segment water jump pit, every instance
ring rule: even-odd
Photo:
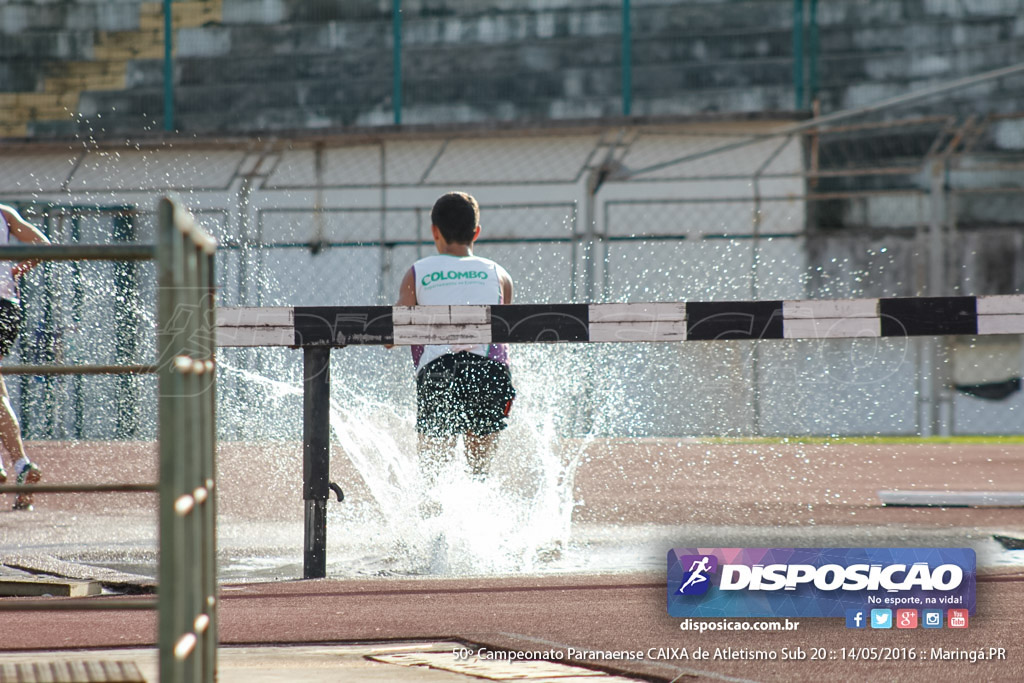
[[[423,577],[663,571],[665,552],[675,546],[743,547],[972,546],[985,566],[1019,564],[1019,556],[993,539],[1024,536],[1016,507],[885,506],[879,492],[1020,492],[1023,438],[953,439],[744,438],[736,435],[777,432],[816,434],[827,424],[838,431],[913,427],[918,366],[916,342],[887,329],[878,311],[898,304],[912,309],[907,324],[919,321],[917,300],[852,300],[848,301],[573,305],[569,329],[583,341],[631,341],[625,344],[517,345],[512,367],[520,393],[487,480],[469,479],[457,453],[435,486],[425,483],[417,464],[411,370],[400,350],[368,345],[339,348],[327,358],[330,478],[345,492],[345,501],[327,500],[328,577]],[[295,309],[236,309],[232,341],[218,351],[218,560],[221,582],[293,579],[303,576],[303,443],[304,356],[286,347],[307,334]],[[0,541],[2,554],[95,565],[152,578],[156,568],[154,494],[40,495],[34,517],[11,517]],[[155,482],[156,447],[144,441],[38,441],[29,444],[32,458],[44,466],[48,483]],[[780,345],[733,337],[729,329],[697,330],[737,306],[761,317],[779,340],[787,330],[780,322],[805,322],[804,303],[855,316],[857,336],[868,327],[883,338],[791,339]],[[993,305],[1024,306],[1016,297],[980,298],[969,322],[974,330],[995,335]],[[372,307],[384,323],[373,344],[413,333],[402,309]],[[674,316],[666,326],[631,319],[652,307]],[[555,315],[544,306],[507,306],[500,315]],[[313,321],[345,320],[344,308],[332,308]],[[510,334],[491,316],[491,323],[473,334]],[[139,432],[154,431],[150,412],[139,416]],[[633,341],[648,340],[688,339],[697,343],[663,344]],[[725,437],[664,436],[688,430]],[[244,314],[257,318],[257,328],[242,326]],[[930,328],[919,333],[941,334],[952,330]]]
[[[1024,443],[935,443],[738,441],[660,438],[600,438],[560,440],[543,451],[531,431],[526,438],[513,426],[486,482],[472,481],[454,464],[432,496],[424,496],[417,478],[413,446],[356,422],[337,431],[332,451],[332,479],[343,486],[346,500],[329,502],[327,575],[331,578],[442,577],[663,572],[666,550],[684,542],[707,547],[973,547],[981,570],[1024,566],[1024,550],[1010,550],[993,537],[1024,537],[1018,507],[884,506],[878,495],[882,490],[991,491],[995,482],[1020,482]],[[157,570],[155,494],[39,495],[33,514],[3,513],[0,550],[5,573],[57,573],[76,579],[97,578],[112,592],[151,589]],[[219,577],[222,583],[301,579],[303,575],[300,442],[248,443],[235,441],[219,444]],[[155,474],[155,445],[135,442],[29,443],[53,482],[149,481]],[[423,512],[424,499],[440,504],[430,515]]]

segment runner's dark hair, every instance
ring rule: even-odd
[[[431,222],[438,227],[445,240],[450,243],[467,244],[472,242],[475,229],[479,223],[479,206],[475,198],[464,192],[453,191],[442,195],[435,203],[431,212]]]

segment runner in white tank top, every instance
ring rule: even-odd
[[[485,345],[429,345],[412,348],[417,384],[417,426],[420,461],[429,482],[435,480],[443,464],[451,460],[458,436],[462,436],[470,473],[477,477],[486,476],[495,449],[498,435],[507,425],[507,419],[515,394],[508,365],[508,349],[504,344]],[[480,233],[478,204],[474,198],[462,192],[451,192],[438,199],[431,213],[432,233],[438,254],[418,260],[407,272],[402,282],[397,306],[435,305],[494,305],[511,303],[513,282],[505,269],[491,260],[473,256],[473,246]]]
[[[412,267],[415,281],[415,292],[417,305],[496,305],[504,303],[502,283],[511,279],[505,269],[491,260],[475,256],[455,256],[448,254],[438,254],[418,260]],[[484,345],[432,345],[412,347],[414,363],[417,373],[430,362],[447,353],[470,352],[509,365],[508,345],[500,344]]]
[[[24,322],[16,284],[18,278],[38,263],[30,260],[14,264],[10,261],[0,261],[0,357],[8,355]],[[36,483],[41,479],[40,468],[26,457],[19,424],[2,377],[0,375],[0,440],[8,454],[14,461],[15,482],[19,484]],[[21,242],[34,243],[49,243],[48,239],[36,228],[23,219],[13,207],[0,204],[0,244],[7,245],[12,235]],[[32,494],[16,494],[14,504],[14,510],[32,510]],[[0,483],[7,482],[7,473],[0,459]]]

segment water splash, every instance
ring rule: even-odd
[[[558,405],[566,403],[556,393],[525,388],[546,386],[540,378],[523,377],[511,427],[502,434],[489,477],[482,481],[469,477],[460,447],[432,485],[419,468],[414,427],[414,408],[380,397],[380,388],[358,383],[334,383],[330,411],[332,441],[332,471],[339,472],[351,466],[361,481],[346,481],[346,493],[353,486],[358,495],[348,497],[343,505],[330,507],[329,528],[344,531],[331,533],[329,559],[343,573],[351,574],[355,563],[361,573],[407,575],[449,575],[500,574],[553,568],[570,539],[574,501],[573,496],[576,473],[590,438],[567,440],[561,438]],[[221,368],[278,401],[302,395],[302,385],[272,379],[255,372],[221,364]]]

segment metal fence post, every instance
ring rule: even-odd
[[[947,161],[943,160],[931,162],[929,239],[928,246],[928,296],[936,297],[947,295],[950,289],[948,284],[949,272],[947,265],[948,254],[947,219],[948,200],[947,187]],[[930,380],[929,436],[948,436],[952,419],[952,398],[949,387],[950,381],[948,340],[943,337],[931,337],[928,341],[930,352],[926,355]]]
[[[813,104],[818,96],[819,78],[820,42],[818,22],[818,0],[810,0],[808,26],[809,35],[808,40],[808,103]]]
[[[401,0],[393,0],[392,7],[393,66],[392,81],[392,97],[394,124],[401,125],[402,121],[402,29]]]
[[[115,294],[123,304],[116,307],[114,312],[115,334],[115,364],[129,364],[138,354],[139,311],[134,302],[138,301],[138,265],[134,262],[113,262]],[[137,435],[139,424],[138,405],[139,401],[138,378],[122,374],[118,378],[117,399],[118,405],[116,434],[118,438],[131,438]],[[113,215],[113,239],[118,242],[133,242],[136,238],[136,230],[130,212]]]
[[[804,47],[803,41],[804,37],[804,0],[793,0],[792,37],[793,68],[792,75],[794,94],[794,110],[800,110],[804,108]]]
[[[164,91],[164,131],[170,132],[175,129],[174,114],[174,72],[172,39],[173,35],[173,23],[172,0],[163,0],[164,30],[164,62],[163,69]]]
[[[621,51],[622,87],[622,115],[631,116],[632,100],[632,50],[631,27],[631,0],[623,0],[622,9],[622,34],[621,38],[622,44]]]

